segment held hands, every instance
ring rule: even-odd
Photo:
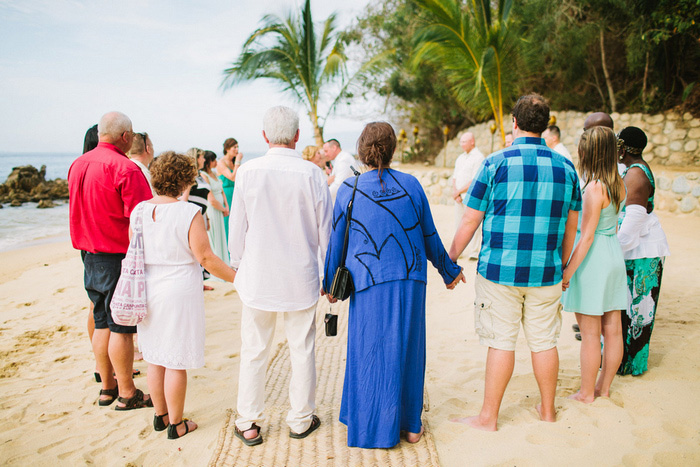
[[[571,273],[570,268],[564,268],[562,282],[562,290],[565,291],[569,288],[570,284],[570,280],[573,274]]]
[[[459,275],[455,278],[453,282],[449,284],[446,284],[446,288],[449,290],[453,290],[460,281],[466,283],[466,279],[462,271],[460,271]]]

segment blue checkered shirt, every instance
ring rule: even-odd
[[[516,139],[510,147],[494,153],[485,160],[470,187],[464,202],[468,207],[485,212],[483,224],[483,240],[477,268],[479,274],[488,280],[502,285],[536,287],[558,284],[562,279],[562,244],[566,221],[570,210],[580,211],[582,203],[578,177],[572,162],[547,147],[541,138],[521,137]]]

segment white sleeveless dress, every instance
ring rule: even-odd
[[[180,201],[168,204],[155,204],[144,202],[143,232],[147,304],[148,311],[145,319],[137,325],[139,347],[146,362],[172,369],[194,369],[204,366],[205,321],[203,287],[201,268],[189,246],[188,233],[192,220],[200,211],[196,205]],[[152,216],[155,209],[155,222]]]

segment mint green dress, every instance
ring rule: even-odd
[[[628,305],[626,268],[621,248],[617,236],[617,224],[618,212],[612,202],[601,211],[600,219],[596,228],[593,242],[586,256],[570,280],[570,286],[562,295],[561,301],[565,311],[588,315],[601,316],[607,311],[618,310],[626,310]],[[580,237],[580,221],[575,243],[578,244]],[[625,205],[623,199],[620,209]]]

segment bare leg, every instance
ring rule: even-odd
[[[94,315],[94,303],[90,302],[88,319],[87,320],[87,329],[90,340],[92,343],[92,339],[95,328]]]
[[[93,351],[95,357],[97,369],[101,377],[102,383],[102,389],[113,389],[116,385],[113,375],[113,368],[108,353],[108,349],[111,333],[109,329],[95,329],[93,335],[92,341]],[[103,400],[109,400],[111,397],[106,395],[99,398]]]
[[[470,417],[450,419],[454,422],[465,423],[475,428],[488,431],[497,431],[497,425],[498,415],[504,393],[513,371],[514,365],[514,351],[508,351],[491,348],[489,348],[487,356],[485,380],[484,401],[479,415]],[[556,370],[555,372],[555,386],[556,384]]]
[[[541,399],[541,404],[536,407],[542,421],[556,422],[556,412],[554,404],[558,374],[559,362],[558,351],[556,347],[553,348],[545,351],[537,352],[531,352],[532,364],[535,377],[540,391]]]
[[[120,397],[125,398],[133,397],[136,389],[132,378],[133,366],[133,334],[111,333],[109,341],[109,357],[115,370],[117,380],[119,384],[119,393]]]
[[[576,313],[576,318],[580,328],[582,339],[580,349],[581,383],[580,390],[576,393],[569,397],[585,403],[590,403],[594,401],[595,397],[595,389],[596,379],[601,362],[600,347],[601,319],[599,316],[593,316]]]
[[[615,310],[604,313],[602,320],[602,332],[604,337],[603,360],[601,371],[595,389],[595,396],[609,397],[609,389],[622,360],[623,354],[623,345],[621,319],[621,310]]]
[[[153,402],[156,415],[162,415],[169,413],[166,401],[164,383],[166,369],[162,366],[151,364],[149,363],[148,367],[147,382],[150,395]],[[167,426],[169,423],[169,418],[165,416],[163,420]]]
[[[165,369],[164,388],[165,398],[167,402],[167,411],[172,425],[176,425],[182,421],[187,384],[187,374],[186,370]],[[177,426],[177,431],[180,436],[185,434],[186,428],[183,423],[182,425]],[[190,432],[197,428],[197,424],[189,420],[187,423]],[[150,369],[149,371],[149,379],[150,377]]]

